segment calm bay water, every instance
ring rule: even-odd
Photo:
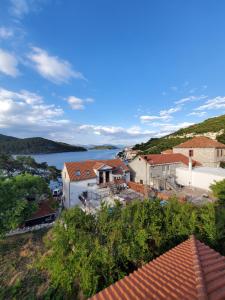
[[[121,149],[115,149],[113,150],[93,150],[82,152],[67,152],[50,154],[30,155],[31,156],[39,163],[43,162],[47,162],[49,166],[50,165],[56,166],[58,169],[62,169],[63,167],[64,162],[79,161],[93,159],[99,160],[104,159],[113,159],[120,150]]]

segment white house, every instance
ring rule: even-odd
[[[110,184],[122,184],[126,183],[130,181],[130,173],[129,169],[126,164],[119,159],[114,159],[110,160],[90,160],[78,162],[65,162],[62,172],[63,188],[64,204],[66,208],[81,204],[81,196],[84,197],[88,192],[92,191],[97,193],[98,187],[105,187]]]

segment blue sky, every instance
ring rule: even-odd
[[[221,0],[170,0],[141,0],[66,0],[1,0],[0,7],[0,133],[21,137],[41,136],[75,144],[92,144],[113,143],[133,144],[147,140],[152,137],[159,137],[191,124],[199,122],[207,118],[225,113],[225,2]]]

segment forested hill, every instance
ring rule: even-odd
[[[67,152],[85,151],[87,150],[83,147],[71,145],[65,143],[57,142],[39,137],[21,139],[0,134],[0,154],[4,153],[7,154],[44,154],[48,153]]]
[[[221,116],[208,119],[200,123],[190,126],[186,128],[183,128],[169,135],[159,138],[151,138],[148,142],[140,144],[136,144],[132,149],[144,151],[142,152],[146,154],[149,153],[160,153],[160,152],[173,147],[195,136],[204,135],[210,138],[215,138],[219,141],[225,144],[225,115],[221,115]]]

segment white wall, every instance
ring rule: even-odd
[[[81,204],[81,202],[79,199],[79,197],[82,193],[83,192],[97,189],[97,182],[96,178],[92,179],[84,180],[80,181],[70,182],[70,199],[67,199],[67,204],[64,205],[67,207],[73,207],[73,206]],[[88,185],[90,184],[93,185],[93,186]]]
[[[224,176],[222,173],[220,174],[213,173],[213,167],[210,173],[210,168],[207,168],[207,172],[203,171],[205,167],[202,167],[200,168],[193,169],[191,173],[190,173],[188,169],[181,168],[177,168],[176,171],[176,177],[177,183],[178,183],[185,186],[190,186],[206,190],[210,190],[210,185],[214,183],[216,181],[220,181],[224,179],[225,179],[225,169],[224,172]]]

